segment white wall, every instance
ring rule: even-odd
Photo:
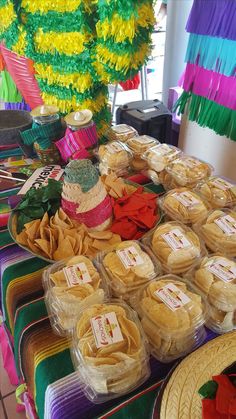
[[[193,1],[194,0],[168,0],[167,11],[166,41],[165,48],[165,56],[163,78],[163,94],[162,99],[165,105],[167,105],[169,88],[177,86],[179,80],[184,70],[185,66],[184,60],[186,52],[188,40],[188,34],[185,30],[186,25]]]
[[[212,164],[215,168],[215,173],[225,176],[230,179],[236,181],[236,142],[233,141],[223,136],[219,136],[212,130],[200,127],[197,123],[189,121],[186,116],[183,115],[180,133],[179,146],[183,151],[189,154],[200,158]]]

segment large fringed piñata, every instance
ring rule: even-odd
[[[90,109],[93,113],[98,129],[98,134],[102,134],[110,118],[107,108],[108,93],[106,85],[110,82],[117,82],[129,79],[135,75],[147,58],[150,50],[150,37],[154,23],[153,0],[118,0],[114,1],[106,0],[63,0],[32,0],[15,1],[11,0],[0,0],[0,40],[4,41],[7,48],[34,61],[36,75],[44,103],[57,105],[62,113],[68,113],[76,109]]]
[[[190,120],[196,122],[203,127],[208,127],[220,135],[225,135],[236,142],[236,39],[236,2],[233,0],[195,0],[190,15],[187,25],[187,30],[190,34],[186,57],[187,63],[184,82],[184,91],[176,105],[182,114],[185,110],[188,103],[188,116]]]

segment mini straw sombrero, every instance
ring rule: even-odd
[[[234,331],[213,339],[185,358],[176,368],[171,375],[164,389],[162,396],[160,410],[160,419],[202,419],[202,413],[201,398],[198,391],[203,384],[212,379],[212,376],[220,374],[230,365],[236,361],[236,331]]]
[[[93,114],[90,110],[86,109],[84,110],[78,111],[70,113],[70,114],[65,117],[66,124],[73,127],[77,127],[86,125],[92,120]]]
[[[56,106],[50,105],[41,105],[33,109],[30,113],[32,117],[44,117],[52,115],[54,115],[59,112],[59,110]]]

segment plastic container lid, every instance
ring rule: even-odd
[[[179,157],[182,152],[181,151],[181,150],[174,146],[163,143],[164,144],[159,144],[151,148],[144,153],[142,157],[147,161],[149,169],[153,170],[158,173],[163,171],[168,164]]]
[[[160,225],[149,233],[142,239],[143,243],[150,246],[160,262],[164,271],[169,273],[180,274],[187,271],[203,254],[205,250],[196,233],[185,225],[175,221],[167,222]]]
[[[193,288],[188,284],[175,275],[165,275],[153,281],[138,291],[131,301],[132,305],[137,311],[141,319],[141,323],[149,340],[152,355],[162,362],[169,362],[182,356],[190,352],[195,348],[200,345],[205,337],[205,332],[203,327],[207,310],[206,304],[199,294],[193,292]]]
[[[141,385],[150,376],[148,343],[141,326],[136,313],[126,304],[118,300],[112,300],[109,304],[94,305],[80,313],[73,331],[73,337],[71,353],[75,369],[79,371],[80,384],[87,398],[96,403],[100,403],[120,396],[128,393]]]
[[[204,221],[194,226],[195,231],[199,234],[204,241],[207,247],[213,252],[219,252],[224,255],[231,257],[236,257],[236,212],[232,210],[228,209],[222,210],[215,210],[210,212],[207,217]]]
[[[106,137],[110,140],[118,140],[124,142],[125,142],[132,137],[138,135],[138,132],[132,127],[128,125],[124,124],[120,124],[111,127],[106,134]]]
[[[136,136],[129,139],[126,144],[132,152],[134,156],[138,156],[142,157],[143,153],[151,147],[155,146],[159,144],[160,144],[158,140],[150,136],[146,135],[142,135],[140,136]]]
[[[125,144],[118,141],[113,141],[105,145],[100,145],[98,152],[98,156],[100,161],[99,167],[101,174],[108,174],[112,172],[116,173],[116,175],[121,176],[128,174],[130,168],[130,164],[132,160],[132,155],[131,151],[127,148]]]
[[[88,307],[93,304],[102,303],[109,297],[109,292],[105,282],[100,275],[91,260],[83,256],[75,256],[64,261],[53,264],[48,269],[44,271],[43,278],[43,283],[46,295],[45,300],[50,320],[52,327],[56,333],[62,336],[70,329],[74,326],[78,312]]]
[[[201,198],[201,196],[187,188],[177,188],[170,191],[164,195],[159,199],[159,203],[161,208],[168,217],[173,220],[179,221],[185,224],[193,224],[201,221],[206,218],[210,208],[209,204]]]
[[[218,208],[231,207],[236,205],[236,184],[223,177],[216,176],[212,176],[203,182],[202,182],[197,185],[196,190],[200,193],[202,197],[208,201],[213,208]]]
[[[234,329],[236,325],[235,310],[236,312],[236,262],[232,259],[224,257],[220,255],[213,255],[210,257],[205,257],[185,275],[186,279],[196,287],[199,291],[207,300],[210,305],[210,315],[207,322],[207,326],[218,333],[223,333]]]
[[[167,181],[167,188],[170,189],[180,186],[195,187],[199,181],[203,180],[210,176],[214,168],[209,164],[192,156],[183,155],[177,159],[173,161],[165,167],[167,172],[170,177]]]
[[[106,279],[111,289],[113,296],[129,301],[131,295],[146,283],[153,279],[162,273],[162,270],[159,262],[150,249],[150,248],[137,241],[125,241],[115,246],[110,250],[99,253],[96,258],[96,262],[98,263],[100,272]]]

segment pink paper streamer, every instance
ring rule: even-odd
[[[192,92],[195,94],[206,98],[232,110],[236,110],[236,77],[228,77],[222,74],[206,69],[195,64],[188,63],[186,67],[185,77],[183,86],[185,91]]]
[[[9,341],[8,336],[3,324],[1,324],[0,327],[0,342],[1,350],[3,361],[3,365],[8,375],[10,383],[14,386],[18,386],[19,382],[16,370],[14,357],[12,349]]]

